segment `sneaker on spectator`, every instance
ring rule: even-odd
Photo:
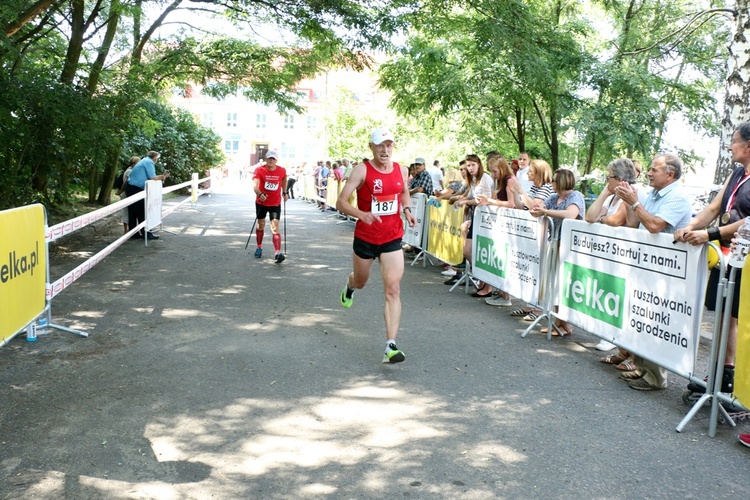
[[[605,340],[601,340],[595,347],[595,349],[602,351],[608,351],[613,349],[617,347],[617,346]]]
[[[747,447],[750,447],[750,434],[746,433],[739,434],[738,438],[741,444]]]
[[[488,305],[497,306],[511,306],[512,302],[510,298],[506,299],[502,298],[502,296],[498,295],[496,296],[485,299],[485,301]]]
[[[453,276],[455,276],[457,273],[455,269],[450,268],[441,272],[442,275],[450,277]]]

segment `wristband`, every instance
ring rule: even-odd
[[[408,212],[412,212],[411,207],[403,207],[402,211],[405,213],[407,209],[408,210],[410,211]]]
[[[718,227],[711,227],[707,229],[708,236],[708,240],[711,241],[715,240],[719,240],[721,239],[720,230]]]
[[[282,195],[288,195],[288,192],[286,191],[281,192],[284,194]]]
[[[634,211],[635,211],[637,207],[641,205],[642,204],[638,201],[635,202],[635,203],[631,205],[631,209]]]

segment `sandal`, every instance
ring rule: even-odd
[[[632,359],[629,358],[616,365],[616,369],[622,371],[628,372],[631,371],[635,371],[637,368]]]
[[[558,333],[557,330],[553,330],[552,335],[552,337],[563,337],[567,336],[572,335],[572,327],[565,328],[559,327],[562,332],[563,333]]]
[[[532,311],[530,311],[530,312],[526,314],[527,315],[523,317],[523,321],[530,322],[536,321],[535,320],[539,317]]]
[[[558,334],[558,330],[553,329],[552,333],[552,337],[563,337],[568,336],[572,334],[572,328],[568,327],[569,328],[564,328],[560,326],[557,327],[563,332]],[[548,332],[548,328],[544,327],[539,331],[543,334],[547,334]]]
[[[600,358],[600,362],[610,364],[619,365],[628,359],[618,352],[617,354],[608,355],[604,357]]]
[[[510,316],[518,317],[522,317],[532,312],[532,310],[526,310],[522,308],[515,310],[510,313]]]
[[[638,370],[634,370],[636,371],[624,372],[618,376],[619,379],[627,381],[630,381],[642,378],[643,377],[643,373]]]
[[[555,325],[561,332],[560,334],[556,329],[552,329],[552,336],[564,337],[572,334],[572,326],[568,325],[564,325],[557,321],[556,320]],[[545,327],[540,330],[541,333],[545,334],[549,331],[547,327]]]

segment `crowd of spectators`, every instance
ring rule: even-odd
[[[726,198],[726,186],[715,203],[706,209],[707,213],[691,224],[691,201],[678,185],[684,167],[676,155],[660,154],[653,159],[647,173],[648,187],[638,182],[641,172],[641,163],[625,158],[617,158],[609,163],[601,180],[602,190],[587,211],[583,195],[576,187],[578,182],[573,171],[562,168],[554,171],[546,161],[522,152],[515,158],[507,158],[492,150],[483,159],[470,153],[455,167],[443,168],[436,159],[428,169],[425,157],[417,157],[409,167],[409,189],[412,194],[423,193],[431,198],[429,203],[449,203],[464,208],[464,221],[461,227],[464,262],[456,266],[443,265],[442,274],[448,278],[446,284],[453,285],[470,272],[473,240],[472,214],[478,205],[490,205],[516,210],[526,210],[534,217],[548,217],[551,222],[553,243],[559,235],[562,219],[585,220],[589,223],[638,228],[651,232],[677,233],[676,237],[690,242],[689,235],[707,226],[726,209],[720,205],[722,198]],[[656,365],[603,340],[596,345],[597,350],[610,353],[601,358],[602,363],[612,364],[631,388],[644,391],[663,389],[667,386],[667,372]],[[318,194],[317,202],[321,210],[334,210],[325,204],[328,178],[345,181],[354,164],[345,159],[339,161],[319,162],[317,167],[301,170],[297,174],[315,177]],[[471,295],[493,306],[513,306],[514,299],[503,290],[496,290],[488,284],[471,279],[476,289]],[[528,322],[534,322],[541,312],[535,304],[516,303],[510,315]],[[572,325],[558,319],[554,323],[552,336],[568,336],[575,332]],[[740,193],[740,207],[744,210],[750,197],[750,183]],[[745,158],[737,145],[736,161],[750,163],[750,147]],[[740,134],[737,143],[747,146],[750,130],[748,125],[747,140]],[[728,241],[732,234],[721,232],[721,241]],[[729,371],[733,362],[734,345],[730,348]],[[708,239],[697,238],[695,244],[703,244]],[[739,213],[732,224],[742,219]],[[724,387],[731,389],[731,379]],[[741,172],[734,176],[741,180]],[[736,314],[732,324],[736,326]]]

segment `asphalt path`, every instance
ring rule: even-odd
[[[398,342],[407,360],[397,365],[381,364],[384,342],[382,281],[376,263],[368,287],[356,293],[353,308],[344,310],[337,299],[351,268],[352,227],[300,200],[290,200],[286,207],[287,261],[275,265],[268,229],[263,259],[253,258],[253,243],[243,249],[255,214],[249,196],[226,194],[199,198],[199,211],[184,207],[165,219],[160,241],[126,243],[53,300],[54,322],[91,333],[88,339],[54,329],[31,344],[19,335],[0,351],[0,498],[439,498],[739,498],[750,492],[750,451],[736,443],[737,432],[750,426],[719,426],[716,438],[707,437],[708,411],[703,409],[681,434],[674,429],[690,408],[680,400],[686,381],[672,375],[667,390],[645,393],[630,389],[612,366],[600,363],[595,337],[577,328],[571,337],[549,341],[538,332],[521,339],[526,324],[507,314],[512,308],[496,308],[444,286],[439,267],[407,266],[402,283],[403,314]],[[54,249],[52,280],[122,231],[114,218],[106,225],[82,231],[83,237]]]

